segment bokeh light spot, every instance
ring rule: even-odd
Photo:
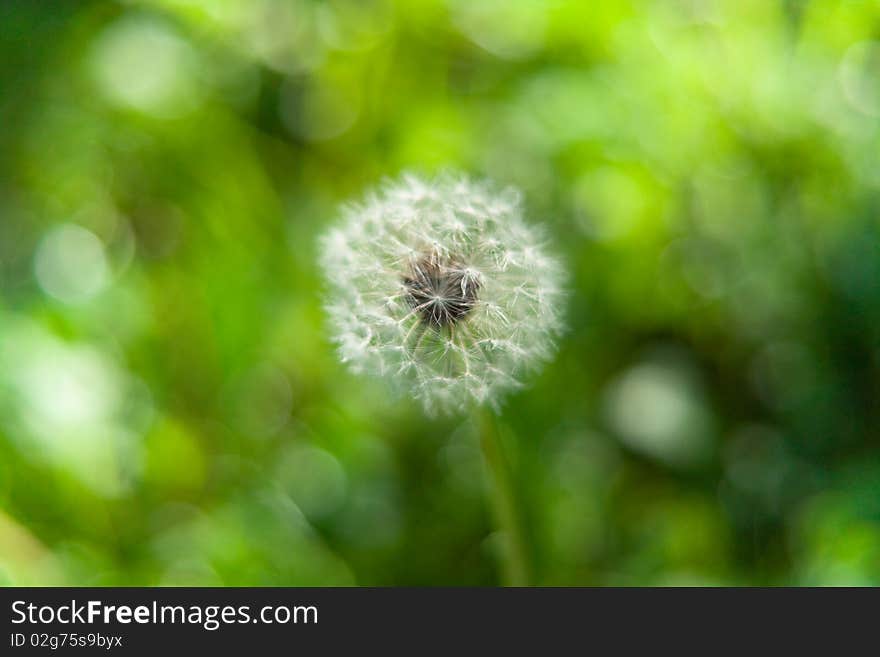
[[[709,416],[686,371],[673,364],[649,361],[632,366],[611,384],[606,396],[606,413],[609,421],[625,445],[647,456],[672,465],[690,465],[703,462],[710,452]]]
[[[479,46],[493,54],[506,59],[522,59],[537,53],[544,45],[547,22],[547,9],[546,4],[529,0],[454,0],[452,3],[453,19],[463,33]]]
[[[103,289],[108,281],[108,270],[103,244],[93,233],[79,226],[72,224],[65,224],[55,228],[44,237],[37,249],[34,264],[34,269],[37,280],[44,292],[57,299],[66,303],[80,303],[93,297]]]
[[[8,332],[0,353],[0,384],[0,406],[8,406],[7,425],[21,452],[31,459],[69,472],[100,494],[114,497],[125,490],[140,468],[139,433],[125,422],[131,381],[106,352],[86,344],[64,342],[35,324],[20,322]]]
[[[345,471],[337,459],[327,451],[317,447],[301,445],[288,449],[279,462],[279,476],[287,493],[309,519],[324,516],[336,510],[344,499],[347,487]]]
[[[198,102],[198,86],[195,77],[195,55],[187,42],[158,20],[140,16],[126,16],[111,24],[98,39],[95,45],[91,64],[96,82],[107,99],[117,105],[131,108],[162,118],[178,117],[192,110]]]
[[[880,42],[874,41],[866,41],[852,45],[845,54],[841,62],[839,70],[839,79],[846,99],[852,107],[864,114],[874,117],[880,116]]]

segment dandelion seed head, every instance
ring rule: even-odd
[[[522,385],[522,378],[553,356],[554,340],[561,328],[561,266],[547,251],[540,231],[523,220],[520,194],[512,188],[499,189],[488,183],[449,174],[430,179],[409,175],[387,183],[361,203],[345,207],[341,223],[322,237],[322,264],[328,283],[328,314],[341,359],[355,371],[387,377],[421,401],[429,414],[460,411],[474,403],[497,406],[504,393]]]

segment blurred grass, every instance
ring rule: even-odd
[[[729,0],[588,3],[475,0],[378,1],[180,0],[39,3],[6,0],[0,17],[0,581],[21,584],[494,584],[500,579],[476,431],[458,420],[427,421],[415,406],[347,373],[336,361],[324,329],[314,243],[341,203],[399,171],[459,168],[523,188],[533,220],[546,223],[570,269],[569,329],[555,363],[507,405],[504,419],[539,584],[880,584],[880,234],[876,156],[880,138],[880,7],[868,2]]]

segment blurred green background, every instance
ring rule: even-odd
[[[557,358],[528,388],[507,401],[503,420],[538,583],[549,585],[880,585],[880,5],[866,1],[677,0],[590,3],[561,0],[165,0],[118,2],[0,2],[0,582],[9,584],[144,585],[486,585],[499,583],[498,546],[475,429],[464,419],[426,420],[417,406],[347,372],[336,360],[324,322],[314,240],[336,217],[339,203],[400,172],[456,168],[523,188],[531,220],[546,224],[570,272],[569,327]]]

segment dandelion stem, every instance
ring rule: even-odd
[[[503,581],[506,586],[528,586],[530,577],[529,560],[509,464],[504,454],[503,446],[496,416],[490,409],[483,409],[480,414],[479,422],[481,445],[489,475],[492,500],[497,526],[503,539],[502,548]]]

